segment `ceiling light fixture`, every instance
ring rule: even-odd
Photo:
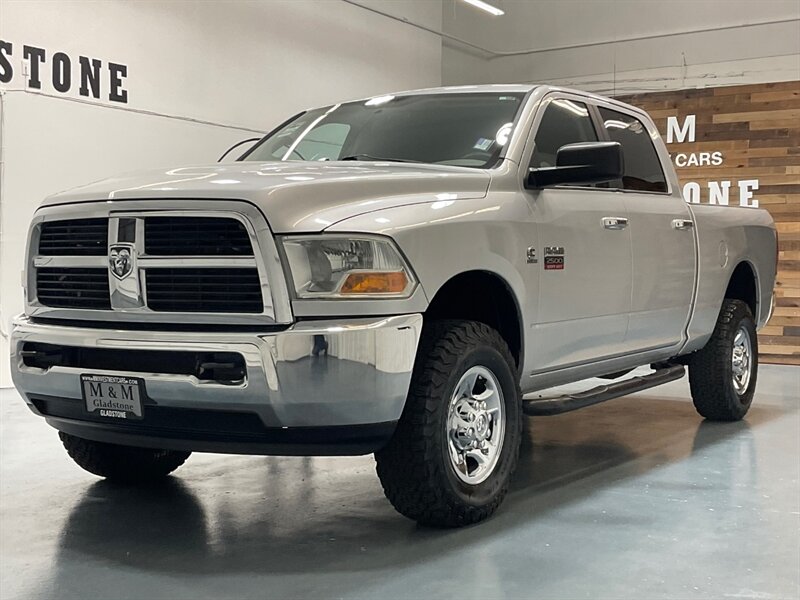
[[[487,12],[495,16],[501,16],[506,13],[500,9],[481,0],[462,0],[469,4]]]

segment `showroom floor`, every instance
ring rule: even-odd
[[[460,531],[425,530],[397,515],[384,499],[370,457],[309,459],[195,455],[165,486],[136,490],[115,487],[79,470],[66,457],[53,430],[29,413],[13,390],[0,390],[0,483],[0,598],[17,598],[373,598],[661,598],[797,598],[800,591],[800,367],[762,367],[756,403],[745,422],[729,424],[703,423],[689,402],[687,380],[570,414],[530,421],[520,465],[507,501],[491,521]]]

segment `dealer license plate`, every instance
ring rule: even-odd
[[[117,376],[82,374],[81,378],[82,390],[87,411],[94,414],[104,417],[119,419],[143,419],[142,400],[144,393],[143,379]]]

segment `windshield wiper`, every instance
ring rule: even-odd
[[[422,161],[413,160],[409,159],[391,158],[377,157],[372,155],[366,154],[354,154],[339,159],[337,160],[344,161],[357,161],[361,160],[368,161],[381,161],[392,162],[415,163],[421,163]]]

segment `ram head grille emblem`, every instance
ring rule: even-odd
[[[109,264],[112,274],[120,280],[125,279],[132,272],[133,264],[132,248],[130,246],[116,245],[109,248]]]

